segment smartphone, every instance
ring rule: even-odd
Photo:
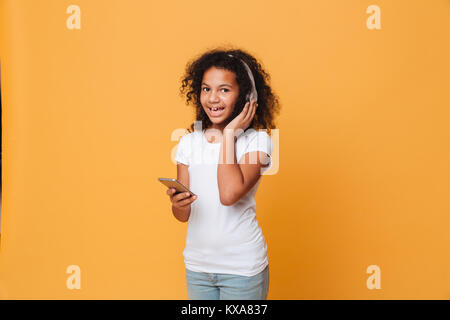
[[[179,181],[177,179],[167,178],[158,178],[159,181],[169,188],[175,188],[176,190],[175,194],[181,193],[184,192],[189,192],[191,196],[195,196],[196,195],[192,192],[184,185]]]

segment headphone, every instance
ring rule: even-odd
[[[254,99],[258,99],[254,78],[250,68],[249,67],[242,59],[239,59],[242,63],[246,69],[252,85],[252,89],[250,91],[246,96],[246,101],[250,101]],[[231,54],[228,54],[229,57],[235,57]]]

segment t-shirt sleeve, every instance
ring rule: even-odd
[[[270,169],[272,165],[272,157],[273,145],[272,140],[268,133],[264,131],[257,131],[250,136],[247,146],[244,151],[243,155],[247,153],[257,151],[261,151],[265,153],[269,156],[269,165],[265,167],[261,167],[261,173],[262,173]]]
[[[177,148],[175,159],[178,163],[183,163],[181,164],[189,165],[191,161],[190,160],[190,155],[191,153],[189,139],[188,135],[185,135],[180,138]]]

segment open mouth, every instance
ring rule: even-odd
[[[218,107],[214,108],[208,107],[209,112],[212,117],[217,117],[223,114],[224,113],[224,109],[226,108],[222,107]]]

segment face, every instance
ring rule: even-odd
[[[204,110],[213,124],[213,128],[223,129],[226,125],[228,120],[233,112],[235,104],[239,95],[239,89],[234,72],[227,70],[212,67],[204,72],[201,88],[200,100]],[[219,108],[216,112],[214,108]]]

